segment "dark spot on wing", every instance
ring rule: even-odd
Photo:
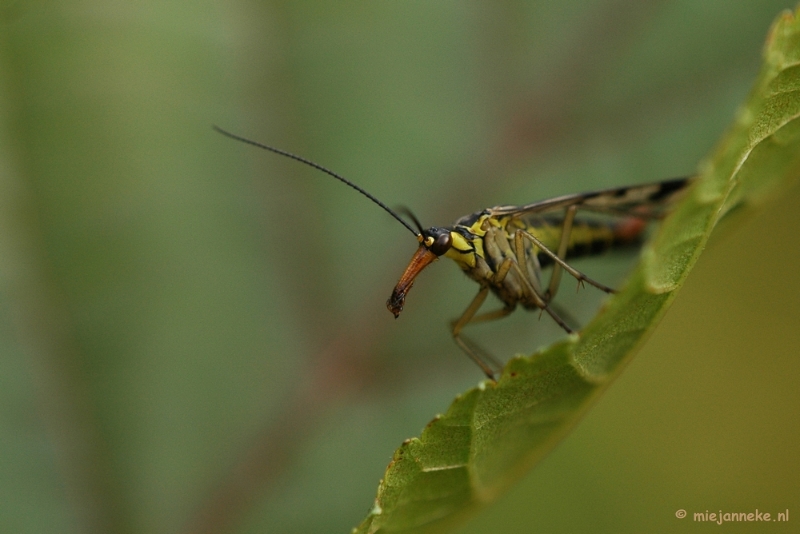
[[[593,240],[590,244],[588,255],[593,255],[600,254],[609,249],[613,242],[603,239],[598,240]]]
[[[685,187],[689,179],[690,178],[681,178],[679,179],[671,180],[662,182],[658,190],[650,198],[651,201],[657,201],[667,197]]]

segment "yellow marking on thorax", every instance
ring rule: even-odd
[[[490,225],[495,221],[487,215],[483,215],[476,220],[469,228],[470,232],[477,236],[475,239],[469,240],[459,233],[451,230],[451,236],[453,240],[453,245],[448,251],[445,256],[457,262],[463,268],[474,268],[476,264],[476,255],[484,259],[483,237],[487,234],[484,223],[488,220]]]

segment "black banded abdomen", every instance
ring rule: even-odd
[[[646,221],[631,216],[618,221],[574,220],[565,261],[599,255],[615,249],[639,246],[642,242],[643,232],[646,226]],[[553,264],[553,259],[548,255],[539,251],[537,256],[542,268]],[[546,240],[552,252],[557,252],[558,243],[557,238]],[[560,227],[550,226],[549,230],[558,229],[557,233],[560,239]]]

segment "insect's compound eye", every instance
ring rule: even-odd
[[[449,232],[445,232],[440,234],[434,240],[431,238],[427,238],[433,240],[431,245],[427,245],[427,239],[426,240],[426,244],[429,250],[437,256],[440,256],[446,253],[452,246],[452,238]]]

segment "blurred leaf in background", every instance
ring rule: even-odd
[[[384,301],[416,245],[401,226],[350,190],[311,170],[227,140],[211,131],[212,123],[311,158],[349,177],[388,203],[412,207],[424,224],[449,224],[457,217],[490,205],[523,203],[560,194],[641,182],[690,173],[719,137],[752,84],[767,28],[785,1],[639,2],[354,3],[282,2],[0,3],[0,532],[344,532],[362,520],[393,449],[482,376],[452,342],[445,326],[473,297],[474,287],[452,265],[440,264],[421,277],[400,321],[384,310]],[[681,528],[675,510],[783,510],[798,502],[798,317],[800,313],[798,187],[735,232],[711,244],[652,340],[571,436],[514,490],[462,532],[673,532]],[[498,355],[526,351],[560,337],[557,327],[520,312],[503,323],[475,329]],[[580,319],[590,318],[600,300],[583,292],[570,301]]]

